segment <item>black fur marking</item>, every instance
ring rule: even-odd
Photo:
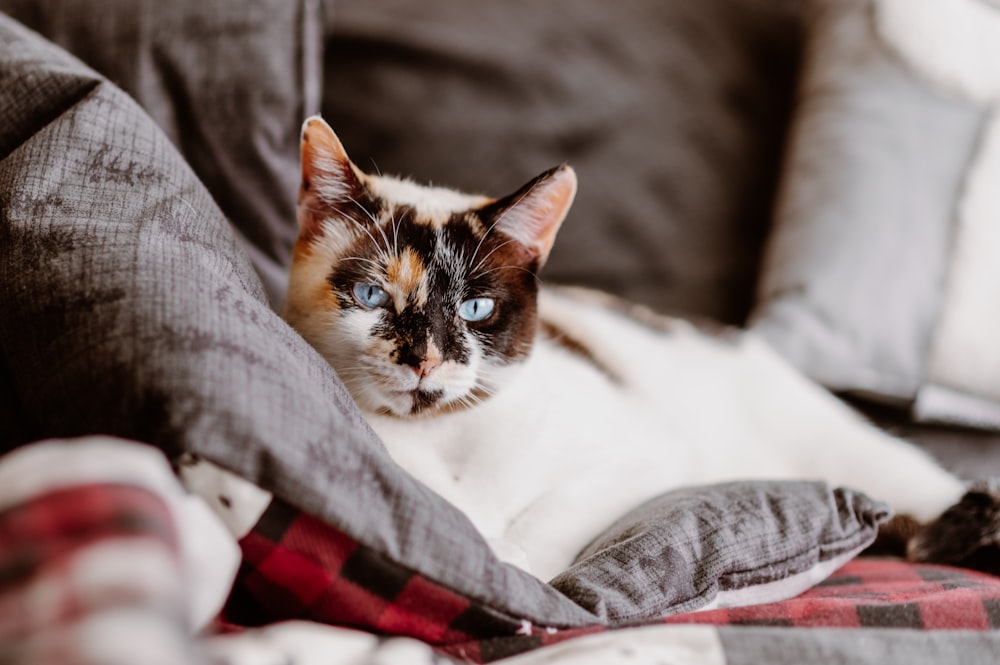
[[[413,404],[410,413],[417,414],[436,406],[443,393],[436,391],[430,391],[418,390],[413,393]]]
[[[428,350],[428,334],[440,351],[443,360],[467,363],[471,354],[464,335],[467,329],[478,339],[487,356],[511,362],[525,357],[532,346],[537,328],[538,259],[518,243],[500,232],[487,233],[493,221],[483,218],[483,211],[458,212],[441,227],[421,222],[410,206],[391,208],[380,202],[366,200],[362,203],[368,211],[376,210],[385,222],[377,228],[356,205],[351,218],[369,232],[357,230],[355,241],[327,278],[342,309],[361,307],[352,296],[353,285],[359,282],[378,282],[387,278],[382,261],[385,253],[401,255],[410,250],[424,262],[428,301],[421,307],[417,292],[410,293],[403,311],[397,312],[391,304],[385,307],[380,321],[374,328],[373,333],[392,343],[396,350],[394,360],[400,364],[418,366]],[[462,300],[475,297],[491,297],[496,303],[494,314],[481,321],[465,322],[457,314]]]
[[[1000,478],[975,484],[959,502],[947,510],[936,520],[920,531],[910,544],[908,550],[909,558],[915,561],[953,565],[979,570],[1000,576]]]
[[[613,383],[619,385],[623,384],[622,379],[609,367],[598,359],[589,348],[564,330],[547,321],[543,321],[540,325],[540,331],[542,335],[570,353],[580,358],[604,375]]]
[[[907,514],[893,515],[886,523],[880,525],[875,541],[864,552],[867,556],[905,556],[908,544],[922,527],[918,520]]]
[[[537,307],[539,258],[522,245],[504,234],[492,229],[496,216],[505,210],[492,205],[450,221],[447,228],[454,234],[453,241],[473,257],[467,281],[467,297],[490,296],[496,301],[496,310],[492,316],[468,327],[483,344],[488,355],[513,361],[525,357],[531,349],[537,329]]]

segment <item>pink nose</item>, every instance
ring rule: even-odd
[[[411,368],[418,377],[423,378],[428,376],[436,368],[441,365],[441,359],[436,357],[426,357],[418,364],[420,365],[411,366]]]

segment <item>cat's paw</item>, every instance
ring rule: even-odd
[[[1000,478],[974,484],[958,503],[949,508],[937,519],[921,529],[909,542],[906,555],[911,561],[954,565],[1000,575]]]

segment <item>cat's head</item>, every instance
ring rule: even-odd
[[[402,416],[430,414],[473,405],[497,391],[506,371],[529,355],[537,328],[537,275],[548,256],[557,231],[570,206],[576,190],[576,174],[566,165],[545,172],[511,195],[496,200],[364,173],[351,162],[337,137],[321,118],[307,119],[302,132],[302,179],[298,203],[299,236],[294,249],[284,316],[335,368],[360,406],[367,411]]]

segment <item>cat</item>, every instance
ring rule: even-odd
[[[497,199],[362,172],[350,159],[332,129],[318,116],[303,124],[298,239],[294,247],[284,318],[331,363],[397,463],[465,513],[502,558],[548,580],[568,567],[588,542],[630,509],[675,487],[742,479],[820,479],[866,492],[925,525],[962,500],[941,520],[909,541],[913,559],[933,559],[942,549],[921,535],[956,529],[971,548],[990,528],[990,520],[969,521],[969,500],[985,497],[995,520],[997,492],[972,492],[920,450],[873,427],[840,401],[805,378],[748,331],[715,337],[680,319],[668,318],[590,290],[540,285],[539,275],[576,192],[576,175],[567,164],[546,171],[509,196]]]

